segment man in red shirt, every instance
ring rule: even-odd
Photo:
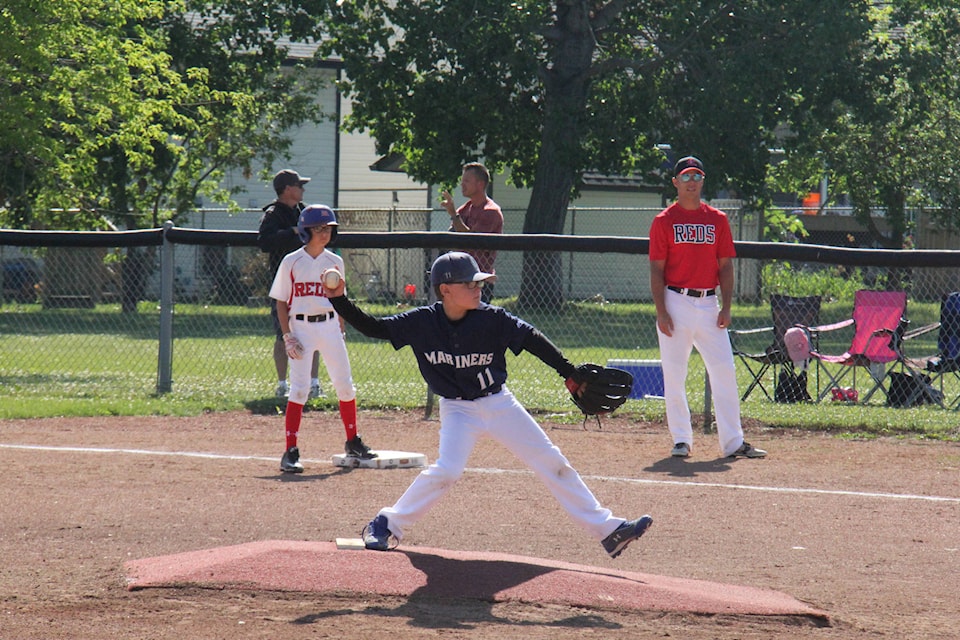
[[[651,289],[657,313],[657,327],[663,373],[667,421],[674,443],[671,456],[688,457],[692,450],[693,436],[689,407],[686,396],[686,381],[690,354],[694,346],[702,358],[709,376],[716,414],[717,428],[722,456],[761,458],[767,453],[745,442],[742,431],[735,365],[727,330],[730,323],[734,273],[732,260],[736,255],[728,220],[724,213],[700,200],[705,176],[702,161],[689,155],[676,163],[672,182],[678,193],[677,201],[656,216],[651,226],[649,252]],[[720,286],[719,306],[716,289]]]
[[[465,164],[462,169],[461,186],[462,195],[469,200],[458,209],[454,208],[453,198],[450,192],[445,189],[441,194],[441,203],[451,218],[451,230],[457,232],[493,233],[502,234],[504,221],[501,209],[487,194],[490,177],[488,170],[483,164],[476,162]],[[497,253],[492,250],[481,249],[467,251],[477,262],[481,272],[496,274],[494,266]],[[489,283],[482,291],[482,301],[489,303],[492,298],[493,286]]]

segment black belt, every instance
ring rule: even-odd
[[[672,286],[667,286],[668,289],[677,293],[699,298],[715,295],[715,290],[713,289],[706,290],[683,288]]]
[[[448,399],[455,400],[467,400],[472,401],[481,398],[496,394],[501,392],[502,388],[501,386],[497,386],[486,391],[474,397],[468,398],[464,397],[460,397],[450,398]]]
[[[313,323],[320,322],[324,322],[329,319],[333,319],[335,313],[332,311],[324,314],[318,315],[310,315],[298,314],[293,317],[297,320],[309,322]]]

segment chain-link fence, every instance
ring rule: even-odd
[[[174,229],[137,232],[93,233],[0,231],[0,262],[3,266],[0,306],[0,396],[34,397],[135,398],[162,392],[190,398],[216,397],[243,402],[272,396],[276,385],[272,356],[273,335],[267,295],[272,278],[253,232]],[[589,214],[575,211],[576,236],[488,236],[422,231],[439,227],[436,211],[342,212],[338,248],[347,266],[348,294],[373,315],[389,315],[431,300],[426,269],[442,249],[497,248],[495,301],[540,328],[575,362],[639,361],[642,368],[659,359],[645,237],[655,210],[612,210]],[[909,329],[939,321],[943,294],[960,289],[960,251],[887,251],[816,247],[782,243],[758,243],[756,221],[733,210],[730,215],[739,250],[733,329],[773,326],[772,295],[820,298],[818,322],[825,324],[851,318],[857,289],[906,291]],[[428,395],[412,354],[348,330],[348,345],[360,406],[424,406]],[[570,411],[571,405],[555,372],[527,353],[511,359],[509,386],[530,409]],[[770,331],[738,336],[738,348],[745,353],[765,353],[777,339]],[[853,334],[848,328],[819,338],[822,352],[841,354],[850,346]],[[936,355],[938,330],[906,343],[909,355]],[[704,390],[703,366],[692,365],[689,386],[691,406],[701,406]],[[662,412],[662,402],[637,399],[629,408]],[[753,383],[754,374],[738,360],[741,390]],[[768,400],[757,391],[745,398],[744,412]],[[771,390],[776,383],[777,367],[763,373]],[[334,397],[322,366],[321,381],[328,400]],[[869,375],[862,375],[849,385],[871,387]],[[944,392],[951,399],[960,392],[949,385]]]

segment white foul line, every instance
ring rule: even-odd
[[[631,484],[671,485],[689,487],[721,488],[770,492],[806,494],[816,494],[910,500],[941,502],[960,503],[960,498],[911,494],[902,494],[840,490],[745,485],[669,480],[663,480],[583,475],[583,480],[598,480],[620,482]],[[533,472],[524,470],[509,470],[473,468],[467,470],[472,472],[493,474],[502,473],[518,473],[529,474]]]
[[[199,452],[173,451],[165,451],[138,449],[105,448],[35,445],[21,445],[0,443],[0,448],[13,449],[86,453],[118,453],[142,455],[185,457],[208,459],[237,460],[259,460],[268,461],[275,459],[271,457],[203,453]]]
[[[592,475],[582,476],[584,480],[595,480],[620,482],[632,484],[667,485],[690,487],[732,489],[779,493],[812,494],[937,502],[960,503],[960,498],[953,497],[842,490],[746,485],[670,480],[631,478]],[[131,449],[12,444],[0,443],[0,449],[11,449],[103,454],[108,453],[117,453],[141,455],[166,456],[239,461],[247,460],[264,461],[275,461],[274,457],[222,454],[180,451],[164,451],[140,449]],[[467,468],[466,471],[481,474],[518,474],[533,475],[530,470],[510,470],[491,468]],[[328,461],[312,460],[302,459],[314,463],[333,465]]]

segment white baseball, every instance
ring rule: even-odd
[[[335,269],[332,268],[325,271],[322,275],[322,281],[324,286],[328,289],[333,290],[341,283],[341,274]]]

